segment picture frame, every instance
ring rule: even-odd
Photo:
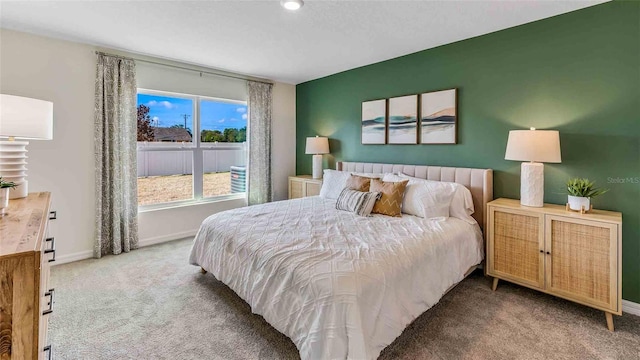
[[[380,99],[362,102],[361,123],[361,144],[365,145],[374,144],[386,144],[387,100],[385,99]]]
[[[420,96],[420,144],[457,144],[457,119],[458,115],[457,102],[457,88],[448,89],[423,93]]]
[[[387,144],[418,144],[418,95],[409,95],[396,97],[388,99],[387,135]]]

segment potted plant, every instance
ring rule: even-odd
[[[6,181],[1,178],[3,177],[0,177],[0,216],[5,214],[5,210],[8,206],[9,198],[9,189],[13,189],[18,185],[13,182]]]
[[[591,205],[590,202],[591,198],[607,193],[608,189],[602,189],[596,188],[594,183],[588,179],[584,178],[574,178],[567,181],[568,199],[569,208],[572,210],[581,211],[588,211]]]

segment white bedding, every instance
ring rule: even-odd
[[[253,312],[262,315],[272,326],[292,339],[299,351],[302,359],[374,359],[417,317],[438,302],[447,289],[462,280],[466,271],[472,266],[480,263],[483,257],[482,237],[479,227],[455,218],[438,221],[404,215],[401,219],[378,215],[366,218],[335,209],[335,200],[307,197],[226,211],[212,215],[204,221],[195,239],[190,258],[190,264],[201,266],[232,289],[251,306]]]

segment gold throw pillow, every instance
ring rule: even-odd
[[[386,182],[376,179],[371,179],[370,188],[370,192],[381,192],[381,197],[376,202],[371,213],[377,213],[390,216],[399,217],[401,216],[401,208],[404,194],[408,181],[408,180],[397,182]]]
[[[369,192],[370,186],[371,178],[354,175],[351,175],[347,180],[345,187],[345,188],[362,192]]]

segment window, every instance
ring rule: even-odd
[[[246,188],[247,124],[247,106],[245,102],[139,89],[137,99],[138,129],[138,205],[142,206],[176,202],[185,202],[244,193]]]

